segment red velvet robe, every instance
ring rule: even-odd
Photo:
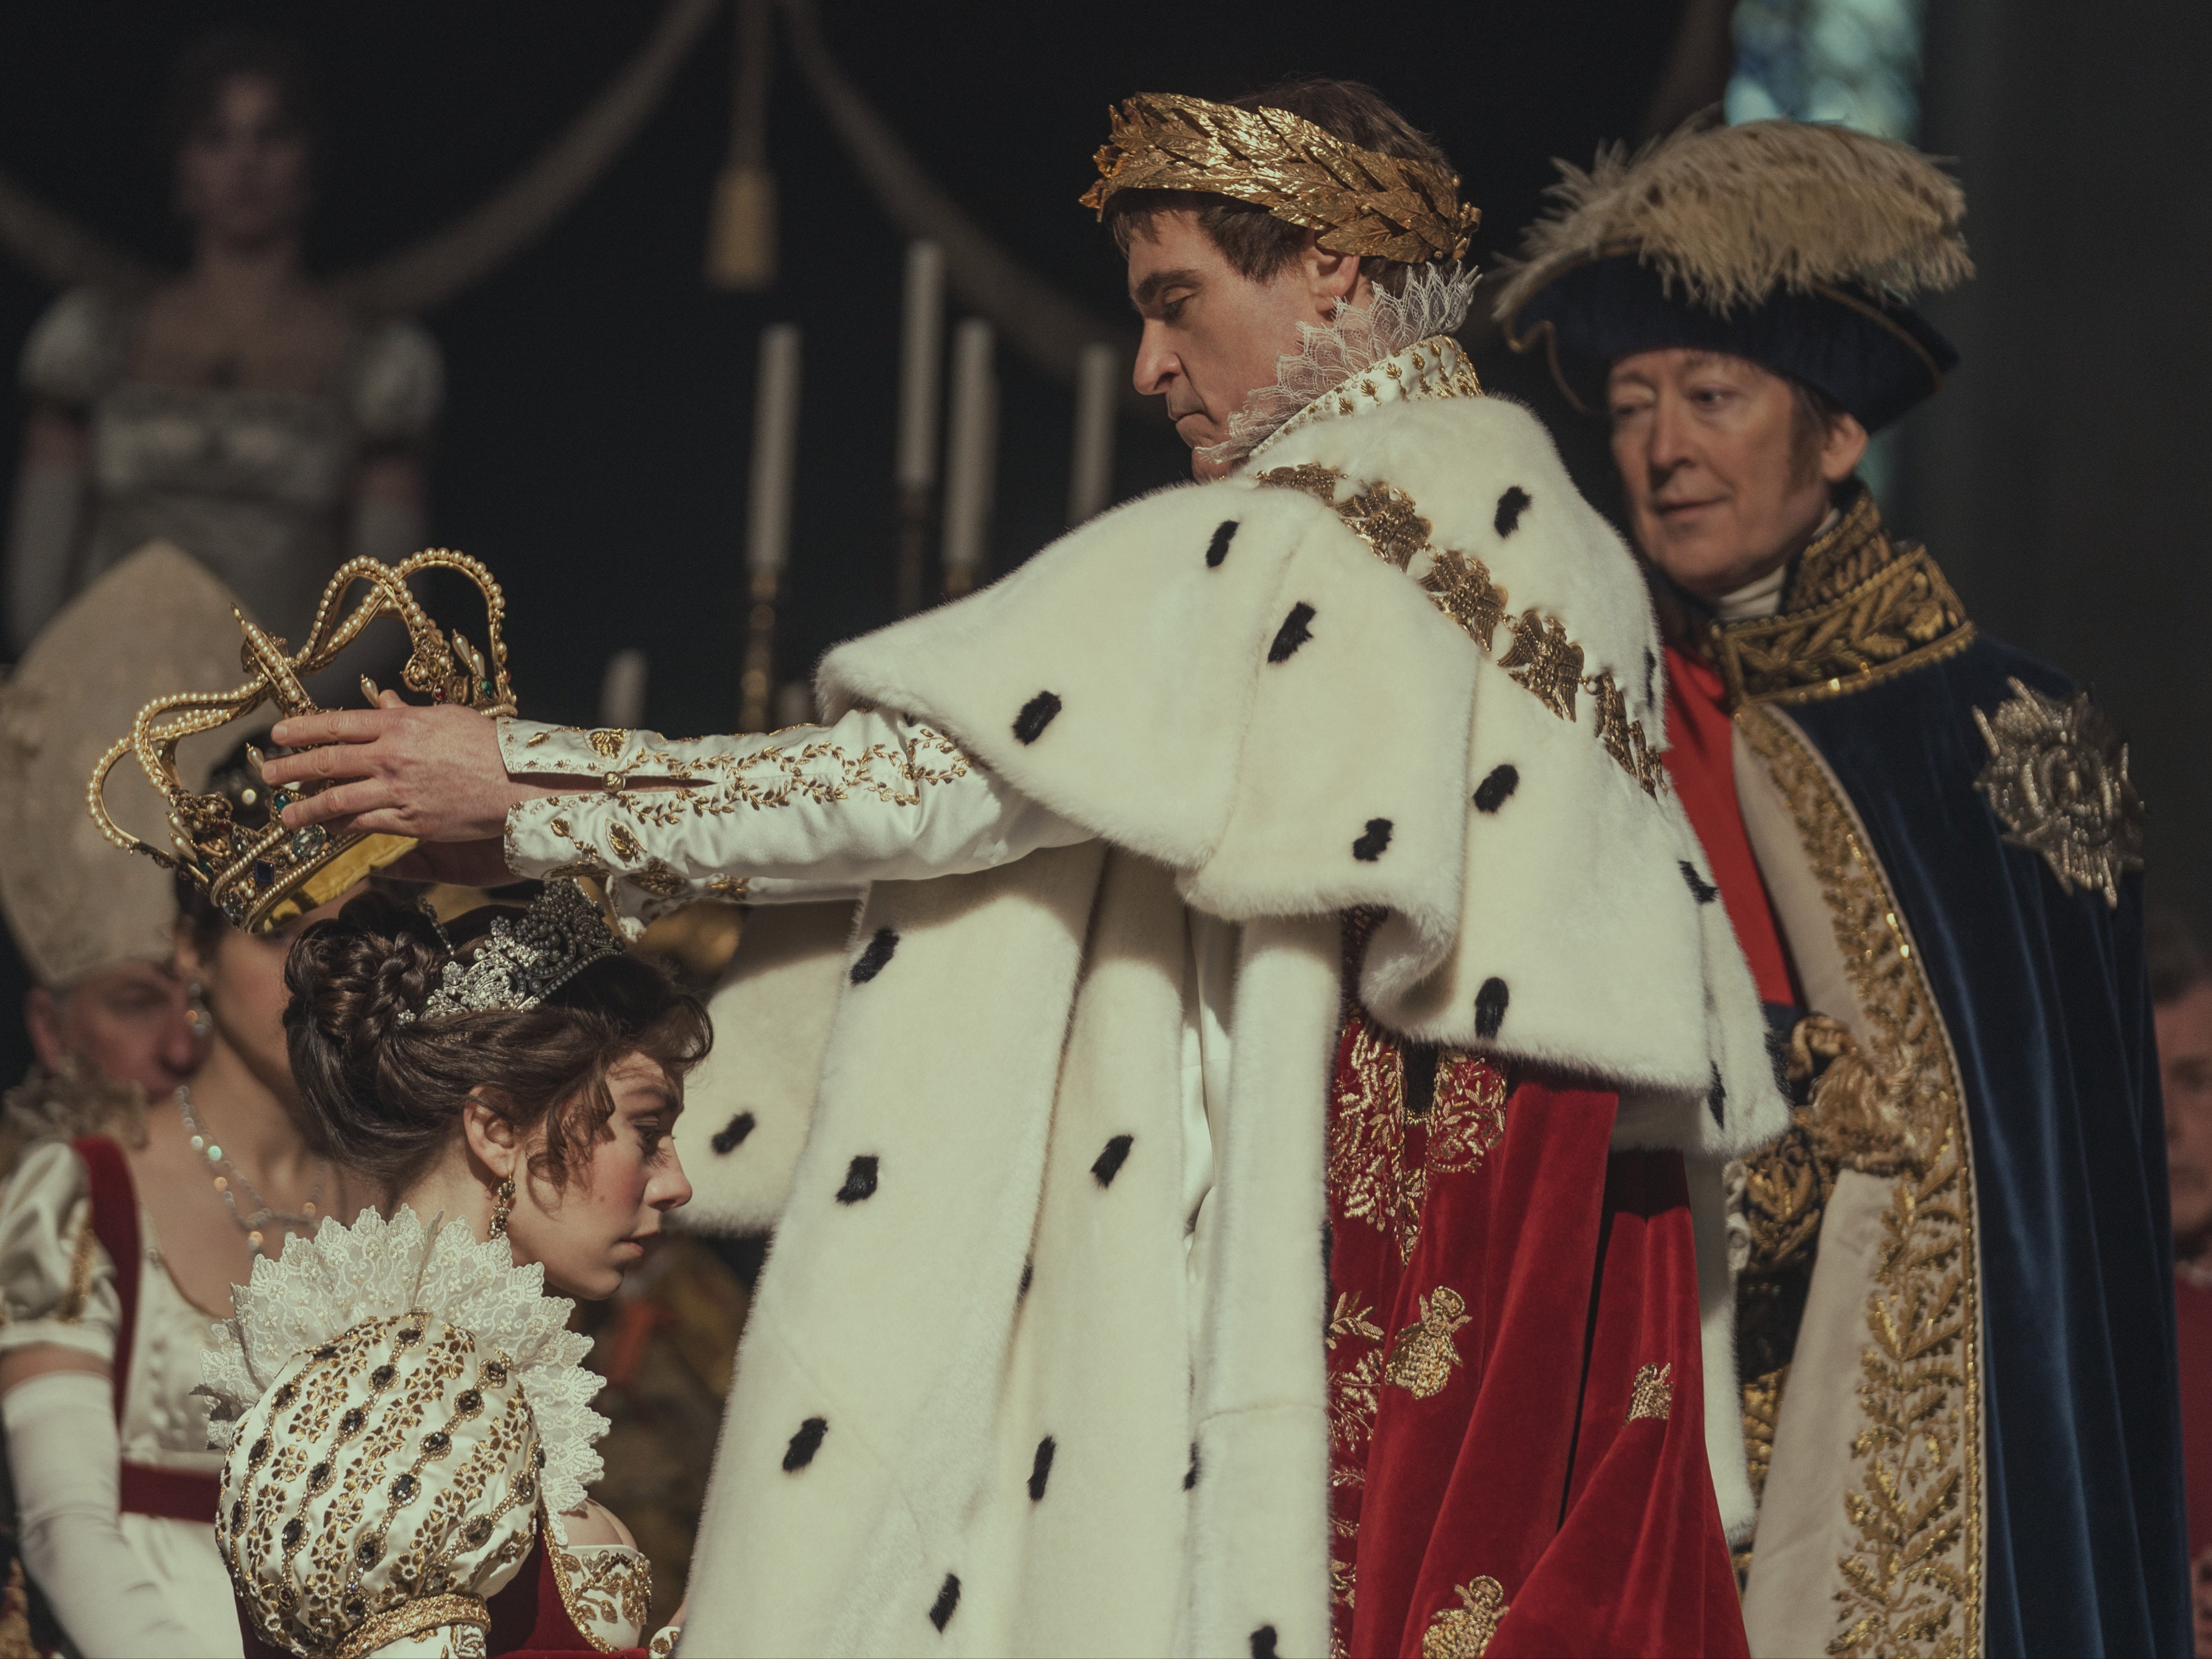
[[[1680,1154],[1608,1151],[1617,1097],[1527,1073],[1510,1077],[1472,1055],[1403,1049],[1353,1009],[1341,1037],[1329,1124],[1330,1375],[1335,1648],[1353,1656],[1746,1654],[1737,1589],[1706,1462],[1695,1262]]]

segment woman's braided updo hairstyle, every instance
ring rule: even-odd
[[[613,1103],[605,1081],[609,1069],[631,1053],[648,1056],[678,1081],[708,1052],[712,1032],[703,1005],[652,962],[628,954],[601,957],[534,1008],[424,1017],[423,1010],[450,955],[431,917],[383,893],[369,892],[302,933],[288,957],[286,1027],[292,1068],[304,1104],[339,1160],[384,1181],[397,1195],[435,1159],[459,1129],[463,1108],[472,1094],[524,1136],[544,1124],[544,1144],[531,1158],[532,1174],[561,1189],[589,1159],[592,1144],[609,1136]],[[489,912],[479,911],[454,923],[462,935]],[[467,937],[454,954],[465,959],[475,939]]]

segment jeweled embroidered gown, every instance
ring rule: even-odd
[[[328,1220],[313,1239],[294,1238],[279,1260],[260,1262],[207,1360],[208,1389],[218,1401],[210,1437],[228,1446],[216,1535],[237,1591],[250,1649],[314,1656],[483,1656],[527,1650],[615,1651],[636,1649],[650,1597],[649,1565],[634,1547],[569,1543],[562,1515],[580,1508],[601,1466],[594,1444],[608,1426],[587,1404],[602,1384],[580,1364],[589,1341],[566,1329],[571,1303],[544,1293],[542,1267],[515,1267],[506,1242],[477,1243],[463,1225],[426,1225],[404,1207],[391,1222],[369,1214],[350,1227]]]

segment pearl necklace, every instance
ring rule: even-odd
[[[187,1086],[179,1085],[175,1095],[189,1134],[191,1150],[204,1155],[211,1167],[214,1189],[222,1196],[233,1222],[246,1237],[254,1257],[264,1257],[265,1230],[272,1222],[299,1231],[312,1231],[318,1219],[319,1207],[330,1166],[325,1162],[300,1212],[279,1210],[265,1201],[198,1122]],[[251,1214],[240,1214],[232,1183],[245,1192],[252,1208]]]

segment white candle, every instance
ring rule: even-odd
[[[757,574],[782,572],[787,560],[800,392],[800,330],[795,323],[771,325],[762,334],[757,375],[748,519],[747,558],[749,568]]]
[[[908,245],[906,263],[895,481],[902,491],[927,491],[937,482],[939,409],[943,334],[944,253],[939,244],[919,240]]]
[[[647,681],[647,659],[645,651],[632,647],[617,651],[608,661],[603,680],[599,719],[602,728],[633,730],[643,724]]]
[[[993,361],[994,336],[990,323],[972,318],[963,321],[956,331],[942,537],[942,554],[948,591],[957,595],[970,590],[984,570],[993,493],[997,433],[997,389]]]
[[[1067,523],[1072,528],[1104,509],[1111,496],[1117,378],[1124,369],[1116,348],[1101,342],[1085,346],[1079,360]]]

